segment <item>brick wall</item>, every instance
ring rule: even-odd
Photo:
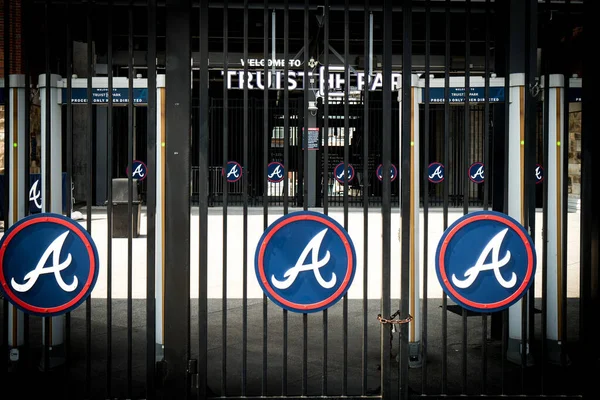
[[[4,13],[6,1],[10,2],[10,22],[9,26],[10,30],[10,73],[15,74],[22,73],[21,39],[22,35],[21,24],[21,4],[22,0],[0,0],[0,76],[4,77],[4,59],[4,47],[5,43],[4,26],[5,17]]]

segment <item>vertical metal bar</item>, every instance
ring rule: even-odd
[[[247,270],[248,262],[247,258],[248,248],[248,172],[249,168],[248,161],[248,80],[248,0],[244,0],[243,21],[243,36],[244,71],[243,100],[243,159],[242,166],[243,173],[242,177],[243,193],[243,243],[242,266],[242,358],[241,395],[245,397],[246,393],[247,377],[246,371],[247,361]]]
[[[492,164],[490,158],[490,134],[489,130],[490,124],[490,103],[489,105],[490,90],[490,0],[486,0],[485,7],[485,52],[484,67],[485,71],[484,82],[485,87],[484,102],[484,139],[483,143],[484,153],[484,166],[487,170],[485,175],[489,178],[484,184],[484,194],[483,209],[488,211],[489,195],[490,188],[492,187],[490,178],[492,177],[491,168]],[[482,313],[482,355],[481,368],[482,394],[487,393],[487,333],[488,317],[487,313]]]
[[[45,159],[44,194],[44,212],[51,212],[50,204],[51,194],[51,164],[50,160],[51,154],[51,84],[50,56],[51,28],[50,22],[51,18],[50,3],[46,0],[45,7],[45,24],[47,28],[45,39],[45,45],[46,49],[45,56],[45,134]],[[51,318],[44,318],[44,371],[48,371],[49,361],[49,352],[51,340]],[[10,111],[5,111],[5,115],[10,115]],[[9,81],[7,80],[5,85],[9,87]],[[9,171],[5,170],[8,176]],[[9,154],[8,150],[6,153]]]
[[[528,206],[529,232],[535,244],[536,230],[536,188],[535,177],[537,138],[537,123],[538,117],[537,96],[539,93],[534,94],[530,89],[529,93],[528,118],[528,138],[526,138],[525,146],[527,150],[526,154],[526,163],[525,167],[528,172],[528,180],[525,181],[528,186]],[[529,63],[528,73],[530,77],[531,87],[539,84],[537,65],[538,55],[537,56],[538,44],[538,0],[530,4],[531,9],[530,12],[531,23],[529,26],[530,31],[529,40],[530,40],[528,61]],[[535,332],[535,291],[536,281],[534,277],[533,283],[528,291],[528,313],[527,317],[528,323],[528,339],[527,343],[531,344],[534,340]]]
[[[331,172],[329,166],[329,0],[324,0],[324,23],[323,27],[324,31],[323,57],[324,63],[324,73],[325,79],[323,103],[323,128],[322,137],[324,138],[323,167],[323,200],[324,214],[327,215],[329,208],[329,181],[331,178]],[[327,396],[328,384],[328,311],[326,308],[323,312],[323,318],[322,322],[323,328],[322,371],[321,390],[323,396]]]
[[[597,205],[600,193],[598,187],[596,175],[597,169],[596,157],[600,148],[600,142],[598,137],[592,129],[592,125],[596,126],[594,117],[581,119],[581,184],[580,237],[580,254],[581,260],[579,270],[581,282],[579,293],[580,297],[580,342],[586,351],[582,356],[587,360],[594,362],[600,353],[600,348],[597,340],[599,331],[597,320],[597,314],[600,298],[599,288],[600,258],[600,215]],[[595,73],[590,73],[585,78],[585,82],[582,86],[581,112],[596,112],[594,93],[598,82]],[[587,397],[593,397],[597,392],[597,375],[593,368],[586,371],[582,392]],[[586,51],[582,57],[582,71],[594,71],[595,57],[594,52]],[[585,1],[583,5],[585,22],[589,27],[595,16],[592,6],[594,2]],[[591,49],[596,35],[591,35],[584,38],[584,46]]]
[[[331,172],[329,168],[329,10],[329,0],[324,0],[324,23],[323,28],[324,32],[323,47],[324,72],[325,82],[324,86],[323,111],[323,136],[324,140],[323,159],[323,181],[324,179],[323,187],[323,202],[324,212],[327,216],[329,205],[329,181],[331,178]],[[324,310],[324,318],[327,318],[326,311],[328,310]],[[326,387],[326,373],[325,376],[325,385]]]
[[[24,82],[25,86],[24,93],[24,114],[29,117],[31,108],[31,90],[30,75],[31,71],[29,59],[30,46],[29,17],[28,2],[21,2],[21,16],[22,20],[21,25],[22,34],[21,57],[24,73]],[[29,196],[28,194],[29,190],[31,157],[31,138],[30,134],[31,130],[30,118],[24,118],[24,156],[25,162],[24,179],[25,195],[23,196],[24,216],[30,215]],[[26,355],[30,354],[30,349],[29,314],[23,314],[23,333],[24,337],[23,344],[23,348]],[[68,338],[70,323],[70,313],[67,313],[66,318],[65,330]],[[69,2],[67,2],[67,37],[69,34],[69,23],[68,16]],[[70,206],[67,209],[67,216],[70,217]],[[65,368],[65,372],[68,373],[68,368]],[[5,138],[6,134],[9,130],[5,130]],[[5,230],[9,228],[6,224]],[[8,176],[7,171],[4,176]],[[68,347],[68,343],[64,345]],[[3,208],[8,210],[8,207]]]
[[[5,138],[9,137],[11,127],[10,114],[10,56],[10,1],[4,1],[4,13],[3,17],[4,31],[4,41],[4,84],[5,102],[4,106],[5,124]],[[2,368],[0,368],[2,375],[7,374],[8,370],[7,365],[9,361],[8,357],[9,349],[9,331],[8,327],[9,321],[9,303],[7,299],[3,299],[2,341],[0,348],[2,351]],[[9,199],[10,181],[9,177],[10,171],[10,152],[5,145],[4,156],[4,172],[5,176],[4,183],[3,210],[4,233],[9,229]],[[46,8],[49,6],[46,2]],[[46,13],[46,21],[48,20]]]
[[[547,270],[548,260],[548,245],[547,241],[548,233],[548,199],[549,193],[548,188],[548,184],[543,184],[543,211],[542,234],[542,304],[541,333],[542,337],[541,346],[541,361],[540,365],[541,389],[541,394],[545,393],[545,379],[544,375],[546,359],[547,323],[547,317],[548,300],[547,296],[548,290],[548,274]],[[544,95],[543,108],[543,159],[547,170],[548,168],[549,150],[548,146],[549,142],[549,110],[550,100],[549,45],[548,32],[547,29],[544,33],[543,49],[542,54],[543,58],[542,62],[544,77],[544,86],[543,91]],[[550,0],[546,0],[546,7],[550,8]]]
[[[30,47],[29,32],[29,19],[28,2],[21,2],[21,29],[22,33],[21,50],[21,61],[23,66],[25,87],[24,92],[24,111],[25,115],[30,115],[31,106],[30,89],[31,91],[30,76],[31,70],[29,58]],[[25,140],[23,144],[24,148],[25,165],[26,167],[24,171],[25,193],[27,194],[29,190],[30,173],[31,157],[31,138],[30,134],[31,130],[30,118],[25,118],[24,121]],[[29,199],[29,195],[23,196],[24,216],[30,215]],[[69,10],[69,5],[70,1],[67,1],[66,13],[67,21],[66,26],[67,30],[66,34],[68,39],[70,33],[69,31],[70,27],[68,22]],[[24,329],[24,347],[28,349],[29,343],[29,334],[28,329]],[[67,216],[70,217],[70,209],[68,206],[67,211]],[[28,320],[29,314],[24,314],[25,319]]]
[[[524,111],[524,126],[525,132],[524,149],[525,159],[522,174],[522,178],[524,182],[524,193],[522,193],[524,214],[523,227],[531,234],[534,228],[535,209],[531,210],[534,204],[535,194],[531,186],[534,177],[532,167],[531,150],[534,149],[534,141],[531,136],[532,106],[534,101],[530,91],[535,72],[535,61],[532,65],[532,46],[537,47],[537,43],[532,39],[533,31],[530,26],[534,21],[531,8],[531,0],[527,0],[525,5],[526,13],[525,19],[526,23],[525,33],[525,94],[524,99],[525,103],[523,107]],[[529,309],[533,299],[529,294],[533,294],[533,290],[529,290],[527,295],[523,296],[521,302],[521,391],[524,392],[527,380],[527,357],[530,341],[534,337],[529,335],[528,327],[529,315],[533,316],[532,310]],[[535,242],[535,235],[531,235],[534,242]],[[534,49],[533,54],[536,53]]]
[[[208,126],[209,118],[209,82],[208,59],[209,55],[208,42],[209,21],[208,10],[209,0],[201,0],[200,4],[199,57],[200,61],[199,76],[199,110],[198,171],[199,182],[198,193],[199,223],[199,286],[198,325],[199,339],[198,388],[197,395],[199,400],[207,397],[207,375],[208,367],[207,363],[208,329],[207,282],[208,260],[208,189],[209,167],[209,130]]]
[[[449,89],[450,83],[450,68],[451,48],[450,42],[451,36],[451,14],[450,12],[451,0],[446,0],[445,6],[445,53],[444,98],[444,156],[443,156],[445,168],[448,168],[450,159],[450,103]],[[448,327],[447,318],[447,294],[444,292],[442,296],[442,372],[441,393],[446,395],[447,389],[448,356],[447,353],[448,349],[447,342]],[[443,229],[446,230],[448,226],[449,186],[449,180],[445,180],[443,188]]]
[[[223,66],[224,70],[223,91],[223,153],[222,178],[223,204],[222,219],[223,232],[222,241],[223,241],[222,254],[223,263],[222,268],[223,285],[222,292],[222,340],[221,393],[222,397],[227,395],[227,296],[227,220],[228,196],[228,183],[226,173],[226,169],[228,161],[229,111],[229,105],[227,81],[228,79],[228,43],[229,39],[228,32],[228,0],[224,0],[223,11]]]
[[[108,99],[107,122],[107,153],[106,157],[107,179],[107,285],[107,294],[106,305],[107,321],[106,326],[107,330],[106,365],[106,388],[107,398],[112,398],[111,394],[112,390],[112,253],[113,220],[112,188],[112,178],[113,172],[112,168],[113,128],[113,44],[112,38],[113,34],[112,18],[107,19],[107,61],[108,83]],[[109,3],[108,15],[112,15],[113,9],[112,0]],[[68,83],[71,84],[71,75],[68,75]]]
[[[465,19],[465,92],[464,125],[463,171],[467,171],[470,164],[470,116],[470,23],[470,9],[471,7],[470,0],[466,0]],[[468,331],[467,320],[467,310],[462,307],[462,354],[461,365],[462,371],[461,390],[462,394],[466,394],[467,386],[467,335]],[[463,213],[468,214],[470,196],[469,193],[470,179],[463,179]]]
[[[146,197],[147,213],[147,242],[146,323],[146,395],[149,400],[155,399],[156,355],[156,265],[155,258],[156,252],[155,248],[156,238],[156,201],[157,195],[156,191],[157,181],[157,103],[156,38],[157,0],[149,0],[147,17],[148,23],[148,55],[147,59],[148,73],[147,142],[147,193]],[[109,196],[109,205],[112,200]],[[203,375],[199,375],[201,380]]]
[[[411,143],[412,103],[412,0],[403,0],[403,19],[402,92],[402,115],[401,152],[402,156],[401,179],[401,228],[402,234],[401,249],[401,315],[405,316],[409,314],[410,272],[410,206],[410,177],[413,171],[410,162]],[[408,399],[408,324],[400,324],[400,363],[399,380],[400,386],[399,390],[401,399]],[[388,188],[389,197],[389,182],[390,178],[388,173],[383,173],[383,179]],[[389,171],[388,157],[384,157],[383,171]],[[384,148],[391,148],[386,143],[386,138],[384,135]],[[384,115],[389,115],[384,109]],[[384,88],[388,86],[384,82]],[[384,100],[389,101],[385,96]]]
[[[567,284],[568,276],[567,272],[568,236],[568,194],[570,133],[569,130],[570,123],[569,118],[569,99],[568,94],[570,90],[569,72],[568,68],[565,68],[564,79],[563,100],[563,142],[561,146],[563,153],[563,164],[560,168],[564,175],[561,177],[562,187],[562,208],[561,212],[562,224],[561,241],[560,245],[562,249],[561,255],[562,257],[561,264],[563,267],[561,270],[561,293],[560,312],[562,316],[562,322],[560,326],[561,348],[561,365],[567,365],[568,332],[566,323],[567,319]],[[570,14],[571,0],[565,0],[565,9],[567,25],[565,34],[566,40],[566,48],[570,48],[572,35],[570,27]]]
[[[168,366],[168,373],[165,379],[165,391],[174,398],[187,398],[189,387],[187,368],[190,351],[190,194],[190,163],[191,62],[190,0],[166,0],[166,52],[169,56],[166,63],[165,90],[166,118],[166,150],[165,191],[167,195],[165,200],[165,262],[164,293],[164,326],[165,360]]]
[[[428,174],[430,143],[430,54],[431,56],[430,41],[431,19],[430,0],[426,0],[425,23],[425,76],[424,109],[424,140],[423,181],[423,203],[424,225],[423,276],[422,333],[422,392],[426,394],[427,378],[427,343],[428,345],[427,330],[428,300],[428,243],[429,209],[429,187]]]
[[[303,166],[303,210],[308,210],[309,195],[308,192],[309,185],[308,170],[308,148],[309,120],[310,116],[308,108],[309,104],[309,89],[310,79],[308,75],[309,71],[308,66],[308,61],[310,56],[309,49],[309,0],[305,0],[304,5],[304,42],[304,60],[303,91],[303,108],[304,110],[302,144]],[[302,396],[306,396],[308,388],[308,317],[307,313],[303,313],[302,319],[303,333],[302,374],[302,381],[301,390]],[[287,65],[287,59],[285,61]]]
[[[510,55],[510,34],[506,33],[504,46],[505,50],[504,54],[505,58],[505,69],[506,73],[504,91],[505,89],[504,114],[504,149],[508,149],[510,118]],[[506,388],[507,361],[506,357],[508,345],[508,328],[509,318],[508,309],[502,311],[502,342],[501,383],[501,393],[505,394]],[[508,214],[508,153],[504,151],[503,158],[503,175],[505,178],[503,181],[503,213]],[[505,18],[502,22],[510,26],[510,12],[507,12]]]
[[[382,96],[383,122],[381,150],[382,154],[383,171],[389,171],[391,160],[391,139],[392,131],[391,116],[392,108],[391,104],[392,98],[391,86],[392,58],[392,0],[384,0],[383,17],[383,59]],[[381,313],[384,316],[390,315],[391,301],[391,285],[390,281],[391,275],[391,199],[389,174],[384,173],[382,184],[382,270]],[[381,325],[380,330],[381,356],[381,394],[383,399],[391,399],[391,373],[390,369],[391,365],[390,358],[391,344],[388,338],[389,334],[387,326]]]
[[[87,11],[87,108],[87,131],[88,135],[87,152],[87,167],[86,171],[87,175],[86,190],[86,229],[91,235],[92,227],[92,211],[93,171],[92,161],[94,152],[93,115],[92,81],[93,69],[93,53],[92,49],[93,35],[93,3],[89,1]],[[92,336],[91,323],[91,297],[87,297],[86,302],[86,376],[85,392],[88,398],[91,396],[91,366],[92,362],[91,345]],[[50,198],[48,193],[46,199]]]
[[[309,31],[310,27],[309,22],[309,0],[305,0],[304,5],[304,35],[303,39],[304,53],[304,57],[305,61],[303,67],[303,97],[304,117],[303,130],[304,130],[302,146],[303,150],[302,154],[303,158],[303,209],[308,211],[308,191],[309,185],[308,170],[308,127],[309,113],[308,109],[309,103],[309,89],[310,79],[308,75],[309,74],[308,61],[310,59],[309,48]]]
[[[369,122],[369,95],[370,79],[372,60],[369,43],[373,40],[370,29],[372,14],[370,8],[369,0],[365,0],[364,7],[364,40],[365,78],[363,100],[363,175],[362,179],[363,193],[363,253],[363,322],[362,363],[362,394],[364,397],[367,393],[368,377],[368,327],[369,323],[368,318],[368,251],[368,240],[369,220],[368,216],[369,200],[368,192],[369,184],[369,135],[370,131]]]
[[[349,161],[349,143],[350,139],[349,126],[349,99],[350,81],[349,59],[350,55],[349,42],[349,0],[345,0],[344,19],[344,74],[345,78],[344,91],[344,166],[345,170],[344,175],[344,229],[348,231],[348,213],[349,201],[348,197],[349,179],[348,173]],[[342,396],[347,396],[348,364],[347,350],[348,348],[348,296],[346,292],[343,298],[343,365],[342,388]]]
[[[288,197],[289,187],[290,166],[289,153],[289,136],[290,132],[289,121],[289,90],[287,82],[288,68],[288,64],[287,61],[284,65],[283,83],[284,93],[284,159],[283,163],[285,172],[288,174],[284,180],[284,214],[288,214],[289,201]],[[288,0],[284,1],[284,60],[287,60],[289,55],[289,7]],[[286,375],[286,355],[284,355],[284,375]],[[287,313],[284,309],[284,324],[286,323]],[[287,343],[284,343],[284,348],[287,348]],[[284,336],[288,333],[284,332]]]
[[[263,229],[266,230],[268,226],[269,183],[268,178],[269,148],[269,79],[268,59],[269,37],[269,21],[268,0],[266,0],[264,5],[263,20],[264,35],[263,50],[264,68],[263,72],[264,79],[263,102],[263,179],[264,184],[263,197]],[[268,302],[266,294],[263,293],[263,347],[262,370],[262,390],[261,395],[266,397],[268,380],[267,367],[267,348],[268,342],[267,338],[268,328]],[[275,48],[271,49],[274,53]]]
[[[289,174],[290,169],[289,150],[290,133],[289,118],[289,96],[288,73],[289,69],[287,61],[284,65],[283,88],[284,86],[284,170]],[[282,377],[282,395],[287,396],[287,381],[288,367],[287,363],[288,351],[288,311],[283,309],[283,326]],[[288,60],[289,54],[289,0],[285,0],[284,5],[284,60]],[[288,177],[286,176],[284,182],[284,214],[288,214]]]
[[[134,125],[133,80],[135,76],[133,68],[133,6],[130,2],[128,9],[128,101],[127,105],[128,117],[128,137],[127,141],[128,145],[127,168],[129,172],[128,177],[128,200],[127,249],[127,370],[126,374],[127,384],[127,392],[128,398],[131,398],[132,382],[132,281],[132,242],[133,228],[132,224],[133,220],[133,171],[132,167],[133,161],[133,133]]]

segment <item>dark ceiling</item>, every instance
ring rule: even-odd
[[[134,1],[131,7],[124,5],[129,3],[115,0],[110,7],[106,1],[87,2],[71,1],[68,11],[66,2],[52,1],[48,11],[50,23],[46,23],[46,10],[43,2],[35,3],[23,11],[28,18],[24,23],[31,52],[30,63],[33,70],[44,71],[46,43],[50,44],[50,63],[55,73],[64,74],[67,44],[67,27],[69,25],[73,41],[87,42],[88,15],[98,63],[106,62],[109,22],[112,22],[112,43],[116,74],[126,74],[122,67],[126,66],[130,15],[133,22],[133,41],[137,65],[145,54],[148,44],[147,31],[148,27],[146,2]],[[489,26],[486,22],[485,1],[472,1],[469,16],[470,54],[474,59],[485,55],[487,32],[491,57],[495,57],[496,43],[504,43],[506,25],[497,8],[507,2],[490,2]],[[545,39],[557,46],[580,25],[581,18],[579,2],[572,2],[567,20],[563,4],[538,4],[540,47]],[[365,22],[364,1],[348,1],[350,8],[348,14],[349,54],[357,56],[364,54]],[[464,60],[466,31],[465,2],[452,0],[450,18],[450,40],[452,57]],[[248,51],[250,55],[262,56],[264,49],[264,7],[261,3],[249,2],[248,21]],[[243,2],[228,1],[228,53],[244,53],[244,15]],[[431,54],[441,56],[445,54],[446,18],[443,1],[431,1],[430,34]],[[308,32],[310,44],[310,55],[317,58],[322,54],[324,41],[323,9],[322,0],[309,2]],[[303,48],[305,27],[303,2],[289,1],[289,57],[293,56]],[[345,47],[345,1],[332,1],[329,16],[329,43],[334,50],[343,55]],[[209,1],[209,52],[223,53],[224,18],[223,1]],[[413,18],[413,55],[425,54],[425,38],[426,30],[424,1],[414,1]],[[276,53],[283,58],[284,44],[284,14],[282,1],[271,2],[267,13],[269,41],[270,46],[272,8],[276,8]],[[373,14],[373,51],[376,56],[382,54],[383,19],[380,2],[371,2]],[[392,33],[392,54],[402,55],[402,13],[400,7],[394,7]],[[164,60],[165,10],[163,1],[159,1],[156,25],[159,63]],[[198,51],[199,9],[195,7],[191,11],[192,51]],[[348,61],[356,63],[356,56]]]

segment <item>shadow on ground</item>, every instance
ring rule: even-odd
[[[247,395],[281,396],[284,372],[287,373],[287,394],[300,396],[304,385],[307,395],[322,395],[325,383],[328,395],[341,395],[344,384],[348,395],[377,394],[380,382],[381,344],[380,326],[376,318],[381,304],[373,299],[365,305],[359,300],[348,300],[347,352],[344,351],[343,303],[336,304],[327,311],[327,367],[323,367],[324,341],[324,313],[307,316],[305,329],[302,315],[287,313],[287,336],[284,330],[283,311],[271,303],[267,305],[267,324],[263,319],[263,300],[249,300],[247,307],[247,322],[246,371],[243,375],[243,309],[241,300],[229,300],[224,314],[221,300],[209,300],[207,379],[211,390],[217,395],[240,396],[243,377]],[[473,314],[467,317],[465,331],[462,316],[452,311],[447,310],[446,357],[443,357],[444,333],[440,299],[429,299],[427,308],[427,356],[425,367],[409,369],[409,390],[416,394],[519,394],[540,394],[543,386],[545,394],[578,394],[583,367],[578,346],[579,310],[578,299],[568,299],[568,344],[570,365],[563,367],[543,363],[541,352],[541,313],[534,314],[536,339],[532,347],[535,364],[527,368],[508,362],[502,362],[502,341],[491,337],[491,318],[487,318],[487,337],[482,334],[483,321],[481,315]],[[19,398],[41,395],[78,399],[89,398],[146,399],[146,308],[144,300],[133,300],[131,304],[131,331],[127,323],[127,300],[112,300],[112,324],[107,328],[107,304],[104,299],[92,299],[88,310],[83,306],[71,313],[70,332],[71,342],[69,367],[45,373],[38,371],[41,357],[42,321],[36,317],[29,318],[29,355],[23,353],[19,371],[11,372],[8,379],[20,392]],[[191,358],[197,358],[198,348],[197,299],[191,301]],[[397,391],[399,334],[394,334],[390,356],[392,387]],[[227,321],[226,336],[222,331],[223,315]],[[266,344],[266,367],[263,366],[263,348]],[[86,310],[91,314],[91,324],[86,324]],[[400,307],[396,299],[392,304],[392,311]],[[128,342],[131,342],[131,357],[128,362]],[[307,332],[305,354],[303,331]],[[263,394],[263,376],[268,379]],[[287,355],[282,353],[287,340]],[[385,340],[389,340],[389,333],[384,333]],[[485,342],[486,357],[482,357]],[[307,367],[303,376],[303,362]],[[536,307],[542,303],[538,298]]]

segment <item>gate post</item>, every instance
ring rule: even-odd
[[[155,361],[158,362],[164,360],[164,272],[165,264],[164,259],[165,251],[164,247],[165,237],[165,143],[165,75],[156,75],[156,162],[155,160],[156,191],[155,230],[155,302],[156,306],[155,333]]]
[[[524,147],[525,139],[525,73],[511,73],[510,78],[510,89],[509,98],[510,104],[509,113],[510,119],[509,123],[508,154],[508,195],[507,214],[524,225],[526,216],[525,182],[524,173],[526,156]],[[529,349],[528,339],[522,337],[522,298],[509,308],[509,334],[507,354],[507,359],[517,364],[521,364],[521,350],[524,345],[527,365],[531,365],[533,361]],[[529,317],[525,319],[529,324]]]
[[[167,0],[165,8],[166,16],[166,64],[165,107],[164,124],[165,128],[164,155],[165,159],[164,190],[164,271],[164,365],[166,369],[164,385],[164,392],[167,398],[184,399],[189,393],[189,377],[188,362],[190,353],[190,185],[191,163],[190,159],[191,113],[191,10],[191,0]]]
[[[535,71],[535,48],[537,44],[535,33],[531,31],[533,25],[537,26],[536,1],[510,0],[509,7],[509,21],[510,25],[509,36],[509,70],[507,76],[509,80],[509,95],[505,101],[509,101],[508,142],[506,151],[507,157],[507,202],[506,206],[507,214],[519,222],[532,236],[531,225],[535,217],[535,210],[532,206],[531,186],[534,182],[535,164],[532,159],[536,155],[531,151],[536,139],[531,125],[533,97],[527,84],[533,85],[533,78]],[[533,364],[533,358],[530,350],[531,318],[532,307],[523,308],[523,304],[531,300],[530,296],[525,296],[509,308],[507,359],[512,362],[529,366]]]
[[[567,206],[563,202],[563,180],[564,152],[561,146],[564,141],[564,125],[563,121],[565,101],[564,90],[564,75],[553,74],[549,76],[549,98],[543,100],[548,102],[548,159],[544,161],[546,170],[543,184],[548,185],[547,216],[547,225],[545,235],[547,242],[546,256],[547,260],[547,314],[546,329],[549,361],[556,364],[561,364],[563,349],[562,326],[565,322],[562,310],[562,303],[565,299],[562,282],[563,270],[567,266],[562,264],[562,227],[564,223],[562,209]]]
[[[7,213],[9,225],[12,225],[25,216],[26,191],[25,170],[31,166],[24,164],[27,157],[25,145],[27,132],[25,132],[25,75],[10,75],[6,99],[10,104],[9,109],[11,114],[4,116],[10,120],[10,132],[5,132],[5,143],[9,143],[9,146],[5,146],[5,152],[12,151],[9,160],[9,170],[10,176],[6,176],[6,170],[4,179],[9,179],[9,197]],[[8,340],[10,360],[14,367],[20,358],[20,349],[24,344],[24,313],[11,304],[8,308]]]
[[[410,218],[409,226],[410,226],[409,283],[410,291],[408,295],[409,303],[409,312],[414,320],[409,324],[408,349],[408,363],[411,368],[420,367],[422,362],[421,343],[421,323],[422,317],[420,313],[420,209],[420,165],[419,128],[419,105],[422,100],[422,93],[418,75],[412,73],[411,78],[410,154],[402,154],[402,146],[400,146],[400,161],[398,169],[398,177],[402,176],[401,170],[405,156],[409,159],[410,179],[409,183],[410,201],[408,205]],[[399,112],[399,127],[402,128],[402,91],[398,90]],[[397,240],[402,241],[400,234]],[[404,292],[401,297],[405,298]]]
[[[50,180],[52,184],[50,200],[42,194],[47,193],[45,189],[41,190],[42,211],[63,214],[62,198],[63,194],[62,181],[62,139],[61,94],[58,82],[62,78],[55,74],[51,74],[51,82],[47,84],[45,74],[40,74],[39,81],[41,108],[41,136],[40,183],[42,187],[46,181],[46,174],[50,174]],[[64,335],[65,316],[50,317],[49,325],[51,332],[51,342],[49,346],[49,369],[63,364],[65,360]],[[51,91],[50,96],[50,114],[51,131],[46,133],[46,125],[45,121],[47,117],[46,92],[49,87]],[[46,170],[46,146],[50,139],[50,170]],[[45,344],[45,323],[43,327],[42,343]],[[43,363],[44,355],[42,355],[41,362]]]

